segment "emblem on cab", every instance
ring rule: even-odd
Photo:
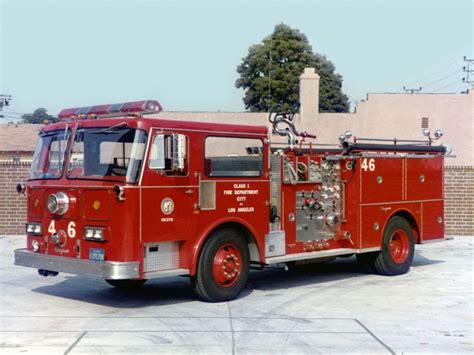
[[[174,209],[174,201],[170,198],[166,198],[162,200],[161,207],[163,214],[168,215],[172,213]]]

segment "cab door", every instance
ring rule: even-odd
[[[179,248],[183,241],[193,238],[195,225],[192,217],[196,210],[198,199],[198,178],[191,173],[190,162],[193,158],[190,148],[192,141],[191,137],[183,132],[153,129],[152,131],[140,188],[141,202],[141,242],[148,245],[165,242],[177,242],[163,249],[174,249]],[[152,250],[159,250],[154,245]]]

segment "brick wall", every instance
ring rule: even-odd
[[[445,167],[445,220],[446,226],[445,235],[474,235],[474,167],[453,167]]]
[[[446,200],[445,209],[446,235],[474,235],[474,167],[446,167],[445,172],[445,198]],[[30,162],[22,162],[0,161],[0,235],[5,234],[23,234],[26,215],[25,197],[16,193],[16,184],[20,181],[26,181],[29,173],[30,166]]]
[[[26,218],[26,200],[24,196],[17,193],[16,188],[17,183],[21,181],[26,182],[29,175],[29,171],[31,166],[31,162],[22,162],[0,161],[0,235],[5,234],[24,234]]]

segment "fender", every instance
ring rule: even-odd
[[[232,222],[240,224],[248,229],[252,234],[257,241],[256,235],[257,237],[256,231],[248,222],[242,219],[233,217],[228,217],[226,218],[220,219],[211,224],[207,226],[204,230],[199,236],[196,241],[193,248],[190,269],[190,276],[195,275],[198,258],[203,245],[213,230],[217,228],[221,225],[227,223]],[[261,249],[257,242],[257,247],[261,260],[264,260],[264,256]]]
[[[411,226],[414,237],[414,241],[415,243],[419,243],[421,234],[420,229],[420,223],[416,217],[416,214],[408,208],[406,207],[402,207],[397,209],[389,216],[389,218],[385,220],[384,225],[384,229],[389,220],[393,217],[398,216],[405,218],[410,225]]]

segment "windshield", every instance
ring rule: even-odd
[[[69,137],[70,131],[67,126],[66,129],[48,132],[40,134],[33,158],[32,166],[30,175],[30,179],[57,179],[61,177],[64,166],[67,144]]]
[[[124,127],[120,126],[105,128],[89,128],[77,129],[71,152],[67,174],[68,179],[98,179],[105,180],[122,181],[134,183],[138,180],[139,174],[144,156],[146,137],[146,133],[143,131]]]

